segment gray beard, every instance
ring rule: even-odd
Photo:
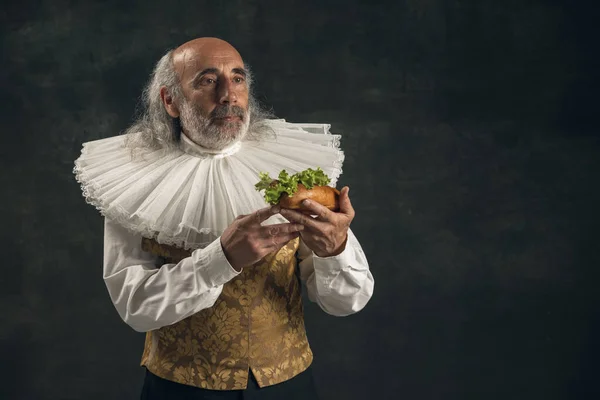
[[[182,128],[187,137],[197,144],[207,149],[214,150],[222,150],[236,142],[244,139],[247,134],[250,123],[250,113],[238,107],[229,113],[241,116],[242,121],[235,121],[227,122],[220,126],[214,124],[210,117],[204,116],[199,108],[193,106],[185,99],[180,106],[180,120]]]

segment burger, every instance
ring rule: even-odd
[[[282,208],[305,212],[309,210],[302,206],[302,201],[309,199],[318,203],[332,211],[339,211],[339,198],[340,192],[335,188],[328,186],[330,179],[319,167],[315,170],[310,168],[292,175],[283,169],[279,174],[277,179],[272,179],[268,173],[259,172],[259,182],[255,184],[256,190],[260,191],[264,190],[264,198],[267,203],[273,205],[277,204]]]

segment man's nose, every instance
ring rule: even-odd
[[[220,82],[218,88],[218,100],[220,104],[237,104],[237,95],[233,86],[229,80],[224,82]]]

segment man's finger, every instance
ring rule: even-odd
[[[326,207],[322,205],[317,202],[310,200],[305,200],[301,203],[304,210],[308,210],[312,215],[316,215],[318,220],[325,221],[332,221],[334,213]]]
[[[340,191],[339,202],[340,208],[340,212],[349,216],[353,218],[355,214],[355,210],[354,210],[349,197],[349,187],[347,186]]]
[[[266,248],[272,251],[278,249],[282,247],[290,241],[300,236],[298,232],[290,233],[274,236],[269,239],[264,239],[265,245]]]
[[[295,223],[300,224],[308,228],[317,230],[321,228],[322,222],[319,221],[301,212],[293,210],[286,209],[282,209],[280,213],[288,220]]]
[[[278,236],[287,234],[297,232],[304,230],[304,226],[300,224],[287,223],[278,224],[270,225],[262,227],[260,231],[261,233],[261,237],[267,237]]]
[[[266,220],[280,211],[280,207],[277,205],[274,206],[266,207],[258,210],[253,213],[248,215],[246,219],[246,222],[251,225],[257,224],[259,225]]]

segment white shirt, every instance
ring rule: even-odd
[[[105,217],[103,277],[112,301],[122,319],[136,331],[145,332],[174,324],[202,310],[211,307],[220,295],[224,284],[241,273],[232,268],[223,252],[219,238],[203,248],[193,251],[191,256],[176,263],[156,265],[159,258],[141,249],[141,235],[134,234]],[[334,316],[346,316],[360,311],[371,298],[374,287],[374,280],[364,253],[354,234],[349,230],[345,251],[335,257],[319,258],[301,240],[298,252],[300,276],[307,289],[309,299],[318,304],[323,311]]]

